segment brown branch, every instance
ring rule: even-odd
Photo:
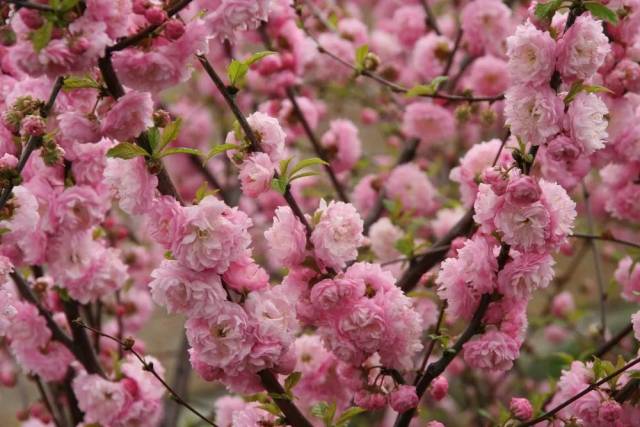
[[[240,125],[250,143],[251,150],[256,152],[263,151],[259,141],[233,97],[220,77],[204,55],[196,55],[199,61],[208,75],[209,76],[231,110],[234,116]],[[283,196],[295,215],[305,227],[307,233],[307,237],[311,236],[312,229],[299,205],[291,193],[290,186],[287,186]],[[275,176],[278,176],[276,172]]]
[[[57,10],[45,4],[38,3],[25,0],[7,0],[8,3],[15,5],[18,9],[22,8],[31,9],[37,10],[45,12],[55,12]]]
[[[38,375],[33,375],[34,382],[35,382],[43,403],[52,417],[53,422],[56,427],[63,427],[61,414],[57,410],[57,406],[54,408],[46,391],[44,385],[42,381]]]
[[[444,316],[445,311],[448,305],[446,301],[442,301],[438,317],[433,333],[434,337],[430,341],[429,346],[426,351],[421,365],[415,378],[414,385],[417,385],[421,378],[422,373],[424,372],[427,365],[429,359],[435,347],[436,342],[439,335]]]
[[[583,390],[569,399],[556,406],[552,409],[534,419],[518,425],[518,427],[527,427],[532,426],[552,417],[557,413],[572,403],[576,401],[585,395],[611,380],[632,367],[640,363],[640,358],[636,358],[619,369],[601,379]]]
[[[438,35],[442,34],[437,22],[436,18],[431,8],[428,3],[428,0],[420,0],[426,15],[425,20],[427,26],[431,28]]]
[[[74,353],[76,357],[90,374],[97,374],[105,378],[105,374],[94,351],[87,333],[78,323],[81,319],[77,302],[70,300],[66,301],[62,299],[63,309],[72,333]]]
[[[578,233],[574,233],[568,236],[574,238],[578,238],[590,240],[599,240],[611,242],[631,247],[638,249],[640,249],[640,244],[625,240],[616,238],[611,236],[599,235],[588,234]]]
[[[261,370],[258,374],[265,389],[271,394],[274,401],[284,415],[287,423],[294,427],[314,427],[300,411],[293,402],[292,400],[279,396],[285,396],[286,392],[272,372],[268,370]]]
[[[190,374],[189,367],[190,365],[188,355],[189,344],[186,335],[183,334],[179,350],[179,356],[177,359],[172,380],[173,388],[178,395],[183,395],[186,393],[188,386]],[[175,400],[167,406],[165,415],[162,424],[165,427],[172,427],[178,425],[178,420],[180,412],[180,408],[183,406],[179,402]]]
[[[28,140],[21,153],[16,169],[18,173],[22,172],[31,154],[42,144],[43,138],[42,136],[31,136]],[[58,77],[54,83],[48,100],[44,107],[40,111],[42,118],[46,118],[49,114],[62,87],[64,79],[63,77]],[[0,210],[2,210],[9,199],[11,195],[13,187],[13,183],[8,183],[7,186],[3,188],[0,194]]]
[[[600,358],[606,354],[628,335],[633,331],[633,326],[630,322],[627,326],[606,342],[599,347],[593,354],[593,356]]]

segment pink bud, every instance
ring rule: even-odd
[[[184,34],[185,30],[184,24],[180,21],[176,19],[172,19],[167,22],[164,29],[164,33],[167,38],[171,40],[176,40],[180,38]]]
[[[386,403],[386,396],[383,394],[378,392],[374,392],[365,389],[361,389],[356,392],[354,396],[354,403],[358,406],[370,410],[380,409],[384,407]]]
[[[371,108],[364,108],[361,113],[361,119],[363,123],[368,125],[377,123],[379,119],[379,117],[378,112]]]
[[[149,23],[155,25],[159,25],[163,23],[167,18],[167,14],[163,9],[156,7],[152,7],[147,9],[144,14]]]
[[[132,10],[135,14],[142,15],[144,15],[149,5],[149,4],[148,0],[134,0]]]
[[[84,37],[80,37],[80,38],[73,40],[69,43],[69,48],[71,52],[77,55],[83,54],[88,49],[90,45],[89,41],[85,38]]]
[[[516,418],[520,420],[525,421],[531,418],[533,414],[533,409],[531,403],[525,398],[517,398],[513,397],[510,402],[510,409]]]
[[[439,401],[443,399],[447,395],[448,391],[448,383],[447,378],[441,375],[435,378],[431,384],[429,393],[434,400]]]
[[[400,385],[397,389],[392,392],[389,397],[389,401],[391,408],[397,412],[404,412],[410,409],[417,407],[419,399],[416,393],[416,389],[414,386],[404,385]]]
[[[37,10],[27,8],[23,8],[19,10],[19,15],[25,26],[32,30],[36,30],[42,26],[44,22],[43,18]]]
[[[42,117],[33,115],[29,115],[24,118],[21,122],[21,134],[24,136],[41,136],[45,133],[46,129],[46,123]]]
[[[541,195],[541,190],[536,181],[531,176],[521,176],[509,181],[507,186],[506,195],[507,202],[517,205],[528,205],[539,200]]]

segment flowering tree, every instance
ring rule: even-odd
[[[31,402],[16,413],[23,426],[148,427],[200,424],[224,427],[289,426],[296,427],[518,425],[640,426],[640,360],[632,334],[640,338],[640,268],[640,7],[638,0],[549,0],[545,3],[491,0],[454,2],[434,0],[1,0],[0,11],[0,383],[14,388],[20,370],[35,386]],[[156,305],[184,320],[184,327],[158,338],[177,348],[171,372],[151,354],[140,336]],[[217,392],[196,397],[187,386],[191,369]]]

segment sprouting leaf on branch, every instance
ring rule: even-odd
[[[367,411],[365,409],[357,406],[355,406],[347,409],[340,415],[336,421],[336,427],[346,427],[351,419],[356,416]]]
[[[123,142],[113,147],[107,151],[107,157],[125,159],[131,159],[139,156],[143,156],[148,157],[149,153],[145,150],[139,146],[135,144],[127,142]]]
[[[229,150],[233,150],[238,148],[238,146],[234,144],[220,144],[215,146],[207,153],[207,154],[205,158],[205,162],[212,158]]]
[[[46,20],[41,27],[36,30],[32,32],[30,37],[33,47],[36,52],[40,52],[44,47],[46,47],[51,39],[54,25],[52,21]]]
[[[182,121],[181,118],[177,118],[164,127],[161,138],[160,143],[158,150],[160,152],[169,144],[173,141],[177,139],[182,125]]]
[[[605,92],[612,93],[612,91],[604,86],[596,85],[585,85],[582,80],[578,80],[573,83],[564,99],[565,106],[569,104],[582,92],[591,93],[596,93]]]
[[[366,58],[368,53],[369,53],[369,47],[366,43],[356,49],[355,57],[356,63],[356,68],[361,72],[365,69],[364,64]]]
[[[100,84],[95,80],[89,76],[69,76],[64,79],[63,84],[63,90],[67,90],[80,89],[87,88],[100,89]]]
[[[204,154],[200,150],[192,148],[186,147],[172,147],[162,151],[156,158],[163,158],[170,155],[179,154],[188,154],[197,156],[201,156]]]
[[[563,0],[551,0],[544,3],[538,3],[535,8],[535,12],[534,13],[537,18],[543,21],[550,21],[558,9],[562,7]]]
[[[226,70],[230,85],[236,88],[241,88],[244,84],[248,72],[250,67],[251,66],[265,57],[275,53],[271,51],[261,51],[251,55],[250,57],[243,61],[233,59]]]
[[[326,427],[331,427],[333,419],[335,415],[336,409],[336,404],[334,403],[329,404],[326,402],[319,402],[311,407],[310,411],[313,416],[322,420]]]
[[[430,96],[435,94],[442,84],[448,80],[448,77],[444,76],[438,76],[433,79],[429,84],[425,84],[417,85],[408,90],[405,95],[407,97]]]
[[[588,1],[583,3],[586,9],[595,17],[599,18],[604,21],[614,24],[614,25],[618,23],[618,18],[617,14],[606,6],[600,3],[593,1]]]

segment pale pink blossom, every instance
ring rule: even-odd
[[[604,148],[606,142],[608,137],[607,130],[608,122],[607,118],[609,111],[606,105],[597,94],[580,92],[570,104],[567,113],[567,119],[570,136],[577,142],[582,145],[585,153],[590,154],[597,150]]]
[[[568,80],[575,79],[590,79],[604,62],[605,58],[610,50],[609,41],[603,31],[602,22],[596,20],[588,14],[583,14],[578,16],[574,24],[559,38],[557,46],[557,68],[563,78]]]
[[[409,137],[418,139],[426,145],[435,144],[443,144],[454,136],[454,119],[452,113],[445,108],[429,102],[415,102],[408,105],[405,110],[403,118],[402,127],[403,132]]]
[[[448,37],[436,35],[435,33],[430,33],[418,39],[415,44],[411,59],[411,65],[416,74],[425,81],[428,82],[438,76],[443,74],[444,70],[453,47],[453,43]]]
[[[425,172],[413,163],[407,163],[394,168],[390,175],[383,185],[388,198],[400,202],[403,209],[411,211],[419,215],[431,215],[437,210],[439,206],[437,190],[432,184]]]
[[[306,234],[304,225],[297,219],[289,207],[283,206],[276,209],[273,224],[270,228],[265,231],[264,235],[271,254],[276,262],[291,267],[301,263],[304,259],[306,246]]]
[[[519,356],[519,345],[515,340],[506,334],[490,327],[482,335],[477,335],[463,345],[463,355],[465,362],[473,368],[493,372],[503,372],[509,370],[513,365],[513,361]]]
[[[507,55],[509,59],[508,65],[509,71],[512,81],[519,84],[523,83],[533,85],[543,85],[548,83],[555,68],[555,43],[548,32],[541,31],[534,27],[529,21],[524,24],[517,27],[515,34],[507,38]]]
[[[363,221],[354,207],[350,204],[342,202],[331,201],[328,205],[321,205],[318,212],[320,220],[315,226],[310,239],[316,256],[325,266],[336,269],[342,269],[347,262],[356,258],[359,246],[364,242],[363,229]]]
[[[122,141],[129,141],[137,136],[147,128],[152,125],[153,101],[149,92],[144,92],[130,91],[116,101],[111,108],[106,114],[101,124],[101,131],[105,136]]]
[[[475,94],[481,96],[499,96],[503,94],[509,86],[510,82],[509,74],[507,70],[507,63],[501,59],[488,54],[475,60],[470,67],[468,78],[466,83]]]
[[[497,0],[480,0],[479,2],[469,3],[462,9],[461,18],[461,26],[464,35],[464,39],[470,50],[473,54],[480,54],[484,52],[500,55],[504,49],[504,42],[507,36],[511,31],[510,17],[511,13],[510,9],[503,3]]]
[[[157,193],[158,178],[148,172],[144,158],[140,157],[135,158],[128,160],[113,158],[107,159],[106,167],[104,171],[104,181],[110,187],[122,210],[130,214],[141,214],[147,212],[150,208]]]
[[[235,208],[230,208],[223,202],[211,196],[207,196],[197,205],[184,208],[186,219],[184,233],[180,238],[172,243],[172,251],[177,260],[188,268],[198,271],[211,269],[219,274],[223,273],[229,267],[230,263],[243,257],[251,239],[248,233],[248,228],[253,224],[247,215]]]
[[[343,119],[339,119],[331,121],[329,130],[322,135],[321,143],[329,157],[331,166],[336,173],[344,172],[352,169],[360,157],[362,149],[357,127],[349,120]]]
[[[226,295],[218,275],[210,272],[196,272],[183,267],[176,261],[165,260],[151,274],[152,280],[149,285],[154,303],[165,307],[169,313],[186,313],[190,315],[197,315],[215,306],[218,302],[226,300]]]
[[[534,145],[539,145],[544,143],[561,131],[564,113],[564,103],[549,86],[536,88],[520,85],[515,85],[508,89],[505,95],[505,123],[510,127],[513,134]]]
[[[239,177],[241,183],[241,187],[244,194],[249,197],[255,197],[270,190],[271,186],[271,181],[274,175],[275,166],[267,154],[260,152],[250,154],[242,164],[240,168]]]

